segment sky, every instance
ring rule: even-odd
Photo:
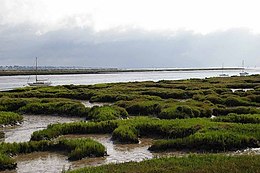
[[[260,67],[260,24],[259,20],[260,12],[259,7],[260,3],[256,0],[152,0],[27,0],[0,0],[0,66],[11,65],[33,65],[35,56],[39,57],[39,65],[70,66],[128,68],[148,68],[171,67],[175,68],[190,67],[219,67],[223,64],[227,67],[240,67],[243,59],[247,67]]]

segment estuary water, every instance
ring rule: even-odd
[[[192,78],[196,78],[215,77],[219,76],[222,72],[218,70],[197,70],[192,71],[161,71],[139,72],[120,72],[116,73],[94,74],[85,74],[63,75],[42,75],[37,78],[51,81],[53,86],[58,85],[64,85],[73,84],[77,85],[80,84],[85,85],[103,83],[108,83],[136,81],[149,81],[170,80],[187,79]],[[0,90],[6,90],[21,87],[27,86],[27,83],[35,80],[33,75],[29,76],[0,76]],[[239,75],[240,70],[231,70],[229,71],[227,70],[223,72],[230,76]],[[250,69],[246,71],[250,74],[260,74],[260,69],[256,68],[257,69]]]

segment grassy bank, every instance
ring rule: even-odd
[[[232,156],[222,155],[212,155],[206,154],[204,155],[192,155],[180,157],[175,157],[154,159],[143,161],[138,163],[134,162],[115,164],[111,164],[102,166],[94,167],[83,168],[78,170],[70,171],[68,172],[73,173],[104,173],[108,172],[119,173],[137,173],[135,172],[142,173],[153,173],[157,172],[170,173],[220,173],[218,172],[225,173],[235,172],[238,173],[260,173],[259,166],[260,160],[260,156],[258,155],[253,156],[249,155]]]
[[[205,70],[207,71],[212,70],[223,70],[223,68],[188,68],[180,69],[182,68],[176,69],[168,69],[170,68],[164,69],[116,69],[118,68],[91,69],[84,68],[80,69],[57,69],[53,68],[55,69],[41,69],[37,71],[39,75],[46,75],[65,74],[98,74],[111,73],[130,72],[143,72],[162,71],[195,71],[200,70],[198,71]],[[1,70],[0,72],[0,76],[4,76],[23,75],[35,75],[35,70],[33,69],[31,70]],[[232,68],[224,68],[224,70],[240,70],[243,68],[239,68],[236,67]]]

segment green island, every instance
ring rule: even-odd
[[[153,142],[148,149],[152,152],[164,152],[181,151],[186,153],[183,157],[174,156],[162,158],[156,158],[144,161],[105,165],[74,170],[71,172],[260,172],[260,154],[245,154],[239,155],[231,154],[236,151],[251,148],[260,148],[260,74],[242,77],[235,76],[229,77],[219,77],[200,79],[177,80],[171,81],[164,80],[156,82],[150,81],[142,82],[110,83],[91,85],[71,85],[40,87],[26,87],[0,92],[0,124],[11,125],[21,122],[23,114],[82,117],[87,121],[51,124],[45,129],[33,132],[30,142],[18,143],[0,143],[0,170],[14,169],[16,164],[12,156],[22,153],[28,153],[38,151],[66,151],[69,160],[75,160],[87,157],[106,157],[106,150],[103,145],[90,139],[63,139],[62,135],[75,134],[110,134],[112,142],[126,144],[139,143],[140,139],[145,137],[154,138]],[[83,106],[82,101],[88,101],[92,103],[107,103],[107,105],[90,107]]]

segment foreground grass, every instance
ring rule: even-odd
[[[171,173],[229,173],[233,172],[238,173],[260,173],[260,155],[242,155],[238,156],[216,155],[204,154],[202,155],[192,155],[181,157],[176,157],[153,159],[144,161],[137,163],[138,162],[133,162],[117,164],[112,164],[95,167],[84,168],[72,171],[69,173],[101,173],[105,172],[122,173],[157,173],[155,172]]]
[[[16,113],[10,112],[8,112],[0,111],[0,125],[14,125],[21,122],[23,119],[24,118],[20,115]]]

